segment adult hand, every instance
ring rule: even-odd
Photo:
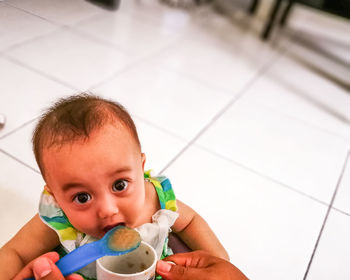
[[[248,279],[241,271],[228,261],[215,257],[203,251],[195,251],[190,253],[176,254],[168,257],[161,261],[158,261],[156,270],[158,274],[162,276],[166,280],[200,280],[204,279],[209,280],[214,280],[218,279],[225,280],[246,280]],[[169,261],[175,263],[175,264],[168,263]]]
[[[21,270],[13,280],[21,280],[33,277],[33,273],[36,280],[83,280],[82,276],[75,274],[70,275],[64,278],[57,266],[55,264],[59,259],[58,253],[54,252],[49,252],[39,257],[31,262]]]

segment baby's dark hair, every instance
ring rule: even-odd
[[[123,125],[128,129],[135,140],[137,145],[141,150],[141,146],[135,125],[131,117],[125,108],[117,102],[109,100],[87,93],[72,96],[65,98],[59,100],[42,115],[33,133],[32,141],[34,154],[42,175],[44,175],[43,165],[41,157],[42,149],[54,146],[60,146],[64,144],[73,142],[81,139],[86,140],[94,130],[98,129],[109,123],[118,123]]]

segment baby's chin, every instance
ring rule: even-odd
[[[104,234],[105,236],[105,233],[101,231],[102,232],[96,232],[90,233],[86,232],[86,235],[88,235],[96,239],[100,239],[103,238]]]
[[[100,231],[84,229],[81,229],[75,228],[82,233],[83,233],[88,236],[92,236],[90,237],[97,239],[101,239],[104,235],[105,234],[101,229]]]

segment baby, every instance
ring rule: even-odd
[[[0,271],[1,279],[12,279],[28,262],[49,251],[58,250],[63,255],[86,243],[102,238],[107,231],[118,225],[124,225],[138,230],[142,238],[156,249],[159,258],[163,258],[172,253],[167,244],[168,233],[172,230],[193,250],[201,249],[221,258],[228,259],[227,253],[205,221],[190,207],[176,199],[169,179],[163,176],[153,177],[144,170],[146,157],[142,150],[134,123],[127,111],[120,104],[89,94],[82,94],[60,100],[44,114],[37,125],[33,135],[33,148],[38,165],[46,184],[41,197],[38,213],[6,244],[0,250]],[[94,263],[79,271],[87,279],[96,278]]]

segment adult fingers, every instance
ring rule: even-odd
[[[59,255],[55,252],[49,252],[39,257],[31,262],[20,271],[13,280],[21,280],[33,277],[34,274],[35,279],[46,280],[64,280],[62,279],[71,280],[84,280],[80,275],[71,275],[65,278],[63,276],[60,271],[55,264],[59,259]]]
[[[64,279],[69,280],[83,280],[85,279],[81,276],[77,274],[73,274],[68,276]]]
[[[172,264],[168,262],[164,261],[158,261],[156,269],[158,274],[164,278],[166,280],[187,280],[206,279],[206,272],[201,269],[190,267],[184,267],[186,266]]]
[[[216,260],[217,259],[204,251],[198,251],[200,250],[196,251],[192,251],[194,252],[175,254],[170,256],[164,259],[164,261],[168,261],[173,262],[179,265],[187,267],[200,268],[206,267],[208,266]]]

